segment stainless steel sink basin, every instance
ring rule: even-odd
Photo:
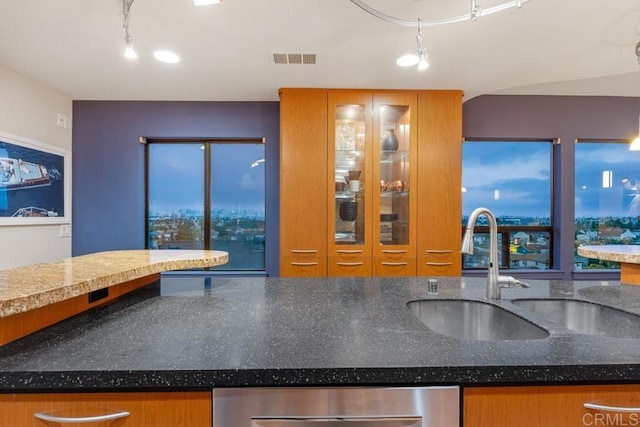
[[[584,301],[557,299],[518,299],[511,302],[544,321],[552,322],[556,325],[582,334],[597,335],[621,338],[640,338],[640,316],[609,307]]]
[[[456,300],[419,300],[408,302],[407,307],[422,323],[435,332],[448,336],[460,339],[497,341],[502,340],[525,340],[545,338],[550,335],[547,331],[512,313],[497,306],[478,301]]]

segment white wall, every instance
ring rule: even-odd
[[[0,132],[43,143],[71,152],[72,142],[71,130],[56,126],[57,112],[72,117],[72,100],[44,86],[10,70],[0,67]],[[60,225],[45,225],[11,226],[1,225],[0,230],[0,270],[25,265],[62,259],[71,256],[71,237],[60,238]]]

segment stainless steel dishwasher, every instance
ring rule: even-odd
[[[444,387],[385,387],[286,388],[242,388],[214,389],[213,407],[214,417],[214,427],[320,427],[324,425],[330,426],[361,427],[459,427],[460,405],[459,387],[453,386]]]

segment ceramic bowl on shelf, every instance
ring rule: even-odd
[[[351,201],[345,201],[340,204],[339,212],[340,218],[344,221],[353,221],[356,219],[357,215],[358,203]]]

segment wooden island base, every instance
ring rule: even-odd
[[[640,264],[636,264],[622,263],[621,266],[621,282],[625,284],[640,285]]]

